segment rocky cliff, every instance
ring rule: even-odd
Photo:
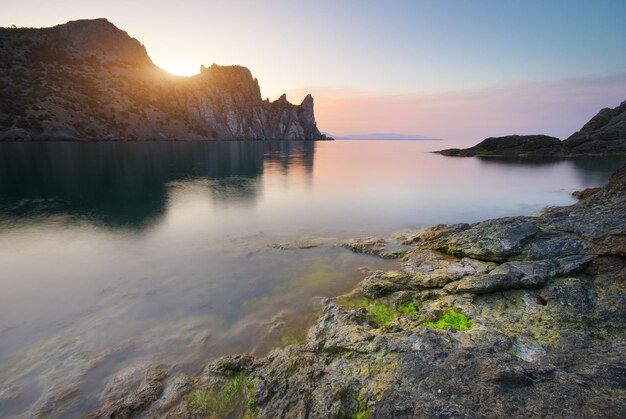
[[[291,105],[284,96],[273,102],[262,100],[258,82],[246,68],[238,66],[202,66],[200,74],[190,77],[173,76],[156,67],[149,58],[143,45],[105,19],[72,21],[55,27],[39,29],[0,28],[0,140],[41,140],[116,139],[133,140],[156,139],[248,139],[252,140],[283,139],[313,140],[325,138],[317,128],[314,113],[313,99],[309,94],[300,105]]]
[[[626,100],[615,108],[604,108],[578,131],[562,142],[558,138],[541,135],[515,135],[500,137],[491,137],[470,148],[462,149],[450,149],[438,151],[438,153],[449,156],[457,156],[461,157],[481,155],[526,156],[568,156],[598,154],[626,154]]]
[[[615,108],[604,108],[578,131],[564,141],[563,144],[568,151],[576,153],[611,152],[613,151],[626,152],[626,100]]]

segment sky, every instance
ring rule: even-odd
[[[617,106],[626,96],[626,0],[473,0],[400,1],[332,0],[303,1],[293,0],[168,1],[0,0],[0,26],[52,26],[72,19],[105,17],[143,43],[155,64],[175,74],[188,75],[198,73],[200,65],[245,65],[259,80],[263,96],[275,100],[285,91],[290,102],[297,103],[308,93],[313,93],[319,129],[335,134],[357,134],[387,132],[424,135],[471,143],[491,135],[543,133],[564,138],[570,135],[601,108]]]

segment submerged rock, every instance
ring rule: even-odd
[[[162,393],[163,385],[162,381],[166,374],[165,372],[159,369],[151,369],[146,372],[144,377],[137,389],[132,391],[126,396],[120,399],[108,403],[96,411],[86,416],[85,419],[126,418],[131,417],[135,412],[145,409],[151,403],[156,401]]]
[[[400,243],[395,240],[391,240],[384,238],[368,238],[362,238],[350,240],[343,245],[354,252],[368,254],[381,257],[385,259],[396,259],[405,255],[411,247],[403,243]]]

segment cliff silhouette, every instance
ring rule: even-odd
[[[299,106],[289,103],[284,95],[274,102],[262,100],[258,82],[247,68],[239,66],[221,66],[214,64],[207,68],[203,66],[199,74],[189,77],[174,76],[157,67],[150,59],[143,45],[106,19],[73,21],[50,28],[0,28],[0,140],[266,140],[270,139],[303,140],[327,139],[316,127],[313,99],[309,94]]]

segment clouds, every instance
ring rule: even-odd
[[[626,73],[616,75],[573,79],[540,83],[519,83],[481,89],[437,93],[385,94],[363,91],[317,88],[289,91],[288,96],[294,102],[299,102],[306,92],[311,92],[315,98],[316,116],[320,128],[325,131],[341,134],[380,132],[393,132],[419,134],[447,139],[462,144],[474,143],[486,137],[513,134],[531,134],[540,133],[565,138],[577,130],[603,107],[614,107],[626,98]]]

